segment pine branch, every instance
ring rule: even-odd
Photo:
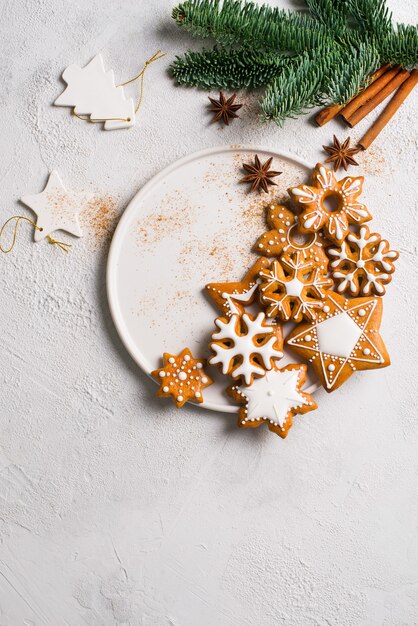
[[[348,8],[346,0],[305,0],[310,12],[315,19],[324,26],[332,30],[335,36],[345,31],[347,26],[347,20]]]
[[[375,36],[379,38],[393,30],[392,21],[392,15],[386,6],[386,0],[347,0],[348,10],[355,19],[360,30],[367,34]]]
[[[285,10],[238,0],[224,0],[222,5],[216,0],[188,0],[174,9],[172,14],[177,24],[195,36],[206,38],[210,37],[223,45],[255,46],[259,49],[279,51],[292,51],[300,53],[323,44],[326,39],[332,40],[332,33],[310,16]]]
[[[216,49],[199,52],[189,51],[182,57],[176,57],[170,68],[173,75],[178,83],[205,88],[221,88],[228,89],[255,88],[269,84],[278,74],[284,66],[291,62],[289,57],[274,53],[260,53],[244,49],[229,51],[223,48]]]
[[[331,66],[324,80],[324,85],[325,95],[323,103],[328,105],[339,104],[344,105],[367,86],[367,79],[380,65],[380,58],[377,48],[371,44],[362,44],[356,49],[342,49],[341,53],[337,62]]]
[[[305,53],[299,61],[293,63],[282,72],[267,88],[261,103],[262,115],[263,120],[272,120],[281,126],[287,117],[293,118],[304,113],[310,108],[318,104],[324,76],[334,59],[332,54],[328,51],[322,51],[313,55]]]
[[[410,70],[414,69],[418,67],[418,45],[417,30],[415,26],[410,25],[398,24],[397,30],[387,34],[383,37],[379,39],[379,46],[382,63],[389,63],[395,65],[400,65],[404,68]]]

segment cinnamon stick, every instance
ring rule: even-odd
[[[322,126],[328,122],[336,116],[342,108],[342,105],[332,105],[324,108],[316,115],[315,120],[318,126]]]
[[[384,100],[404,82],[407,80],[410,75],[407,70],[401,70],[392,80],[371,99],[358,109],[350,118],[346,120],[351,128],[361,121],[364,117]]]
[[[344,109],[344,105],[340,105],[331,105],[323,109],[316,115],[315,120],[318,126],[322,126],[328,122],[332,119],[343,109]],[[382,66],[371,75],[370,78],[368,87],[373,83],[388,70],[390,64],[386,64]],[[357,96],[351,100],[350,104],[359,97]]]
[[[366,150],[376,138],[396,112],[409,94],[414,88],[418,81],[418,70],[413,70],[410,75],[410,76],[399,88],[388,104],[370,128],[357,144],[364,150]]]
[[[353,99],[344,107],[340,114],[346,122],[357,110],[378,93],[393,79],[400,70],[400,66],[396,66],[388,70],[389,65],[383,65],[373,76],[375,77],[366,89]]]

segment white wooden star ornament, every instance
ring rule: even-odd
[[[41,240],[58,230],[62,230],[77,237],[82,237],[82,233],[79,221],[79,214],[86,204],[95,195],[92,193],[78,193],[70,191],[65,188],[59,175],[55,170],[50,175],[48,181],[44,190],[40,193],[32,195],[27,195],[21,198],[22,202],[35,212],[37,216],[37,222],[34,234],[34,239],[36,242]]]

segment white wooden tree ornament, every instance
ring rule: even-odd
[[[56,100],[54,104],[58,106],[67,106],[74,107],[74,112],[78,115],[89,115],[92,120],[104,120],[104,130],[120,129],[133,126],[135,122],[135,105],[132,98],[126,98],[123,86],[115,86],[114,70],[105,71],[103,59],[101,54],[97,54],[84,68],[72,64],[64,71],[62,76],[67,85],[66,89]]]

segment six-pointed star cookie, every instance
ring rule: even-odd
[[[312,323],[302,324],[295,328],[286,339],[286,344],[301,357],[311,362],[318,377],[327,392],[331,392],[341,386],[354,371],[387,367],[390,363],[390,359],[382,339],[378,331],[382,314],[382,299],[378,297],[358,298],[348,300],[336,293],[328,292],[323,310],[318,312],[317,319]]]
[[[177,408],[181,408],[189,399],[199,403],[203,402],[202,390],[214,382],[203,370],[204,362],[202,359],[195,359],[188,348],[184,348],[178,356],[167,353],[163,353],[163,367],[151,372],[151,376],[159,382],[160,386],[156,395],[159,397],[171,397]]]
[[[78,237],[82,237],[82,233],[78,218],[80,212],[86,204],[94,195],[90,193],[77,193],[66,190],[57,172],[53,171],[50,175],[46,187],[42,192],[37,194],[24,196],[21,201],[33,210],[37,216],[37,228],[42,230],[35,229],[34,237],[35,241],[40,241],[48,235],[57,230],[62,230]]]
[[[222,283],[211,283],[206,286],[207,293],[216,304],[223,314],[229,317],[234,314],[242,314],[254,301],[256,297],[258,285],[261,281],[258,276],[259,272],[263,269],[269,267],[270,261],[266,258],[262,257],[251,267],[240,282]]]
[[[255,379],[251,385],[247,387],[233,386],[228,389],[228,394],[234,399],[243,405],[240,410],[237,425],[242,428],[255,428],[266,422],[269,429],[284,439],[292,425],[292,417],[298,413],[302,414],[318,408],[311,395],[302,391],[301,387],[305,383],[307,366],[303,364],[292,364],[280,369],[275,366],[263,378]]]

